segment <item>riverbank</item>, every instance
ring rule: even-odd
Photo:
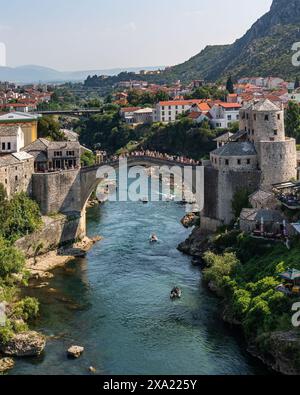
[[[98,242],[102,240],[102,237],[96,236],[91,238],[85,237],[80,241],[73,244],[72,246],[59,248],[33,258],[27,258],[25,268],[30,272],[32,278],[37,279],[48,279],[53,277],[52,271],[57,268],[64,266],[69,262],[76,258],[80,258],[85,257],[88,251]]]
[[[203,234],[200,229],[196,227],[188,239],[177,246],[180,251],[193,257],[193,261],[202,266],[204,280],[210,290],[218,296],[223,302],[222,320],[230,325],[240,327],[244,332],[248,345],[248,352],[275,371],[285,375],[300,375],[300,340],[299,331],[293,328],[291,324],[292,313],[291,308],[293,301],[275,291],[277,281],[276,274],[291,264],[297,262],[296,258],[299,254],[297,246],[291,251],[287,251],[285,247],[279,244],[275,246],[263,242],[252,244],[251,240],[235,232],[229,232],[225,234]]]
[[[15,364],[14,358],[37,357],[42,354],[46,346],[47,338],[39,332],[29,330],[24,321],[14,317],[14,314],[9,313],[6,325],[8,330],[6,340],[0,344],[0,374],[8,371],[14,368]],[[86,237],[71,246],[47,252],[46,254],[42,254],[33,258],[28,258],[25,263],[25,269],[30,275],[30,279],[35,281],[29,281],[28,287],[35,290],[43,288],[48,286],[50,280],[54,278],[53,271],[59,267],[63,267],[69,262],[77,258],[81,258],[85,257],[87,253],[98,241],[102,240],[101,236],[92,238]],[[20,305],[19,309],[26,311],[32,310],[33,308],[38,309],[38,303],[36,299],[36,308],[32,299],[25,299],[26,307],[17,299],[10,302],[7,307],[7,312],[16,309],[16,305]],[[5,331],[2,334],[5,340]]]

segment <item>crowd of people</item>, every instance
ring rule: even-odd
[[[117,161],[123,158],[142,157],[153,158],[177,163],[181,164],[190,165],[201,165],[200,161],[196,161],[193,159],[188,158],[184,156],[180,156],[170,155],[165,153],[161,153],[157,151],[143,150],[139,151],[136,151],[122,155],[119,156],[115,155],[110,157],[106,157],[105,163]]]

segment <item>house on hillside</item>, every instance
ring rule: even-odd
[[[214,128],[221,128],[226,129],[231,127],[233,123],[239,121],[239,112],[242,106],[240,104],[236,103],[226,103],[222,102],[220,103],[216,103],[210,110],[210,114],[212,118],[211,122]]]

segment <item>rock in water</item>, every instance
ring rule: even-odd
[[[184,217],[182,218],[181,222],[184,227],[187,228],[193,227],[197,222],[199,218],[195,213],[189,213]]]
[[[46,344],[45,337],[38,333],[33,331],[29,331],[31,332],[26,332],[15,335],[9,342],[5,344],[2,348],[3,353],[8,356],[21,357],[27,357],[38,356],[44,351]]]
[[[93,374],[96,374],[97,371],[96,368],[95,368],[91,366],[90,368],[89,366],[89,372]]]
[[[71,358],[75,358],[75,359],[80,357],[83,353],[84,351],[84,347],[78,346],[73,346],[69,348],[67,352],[69,357]]]
[[[14,366],[15,364],[13,359],[9,358],[4,358],[0,359],[0,373],[4,373],[9,370],[11,370]]]

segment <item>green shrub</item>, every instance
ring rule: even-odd
[[[32,201],[25,193],[21,193],[14,196],[12,200],[6,203],[4,210],[4,217],[1,229],[2,236],[7,239],[13,241],[17,239],[33,232],[39,228],[42,223],[40,214],[39,207],[36,202]]]
[[[0,277],[5,278],[10,275],[20,273],[24,266],[25,262],[25,258],[22,252],[11,246],[6,242],[0,238]]]
[[[0,343],[5,344],[11,340],[13,338],[14,334],[13,328],[11,323],[10,320],[7,320],[5,326],[0,326]]]
[[[29,297],[26,297],[14,305],[14,310],[13,314],[16,318],[25,320],[26,321],[36,318],[39,312],[39,303],[37,299]]]
[[[231,253],[226,253],[221,256],[215,254],[211,252],[207,252],[204,256],[204,259],[208,267],[208,268],[204,270],[204,277],[206,281],[211,281],[219,288],[225,287],[226,283],[223,277],[231,275],[239,263],[239,262],[235,254]]]

